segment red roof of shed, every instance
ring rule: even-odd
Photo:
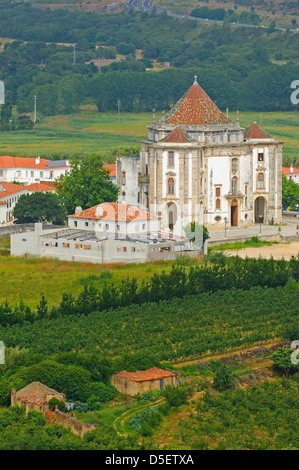
[[[144,371],[129,372],[124,370],[116,374],[118,376],[133,381],[138,382],[152,380],[162,379],[168,377],[174,377],[175,375],[174,373],[155,367]]]

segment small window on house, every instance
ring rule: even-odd
[[[220,193],[221,191],[220,187],[216,187],[215,191],[216,193],[216,197],[220,197]]]
[[[247,185],[245,185],[245,195],[247,195],[248,189]]]
[[[69,248],[70,246],[70,244],[68,243],[63,243],[62,246],[64,248]]]
[[[258,154],[258,161],[260,162],[264,161],[264,153],[260,152]]]
[[[74,221],[74,226],[77,227],[78,226],[78,222],[76,221]]]
[[[174,165],[174,153],[173,151],[169,151],[168,154],[168,165],[169,167],[173,167]]]
[[[234,158],[232,160],[232,173],[235,174],[238,170],[238,159]]]
[[[31,177],[34,177],[34,171],[31,171]]]
[[[245,208],[247,208],[247,204],[248,202],[247,197],[245,197]]]
[[[168,181],[168,194],[174,194],[174,180],[173,178],[169,178]]]
[[[87,250],[91,250],[91,245],[84,245],[84,249]]]
[[[258,189],[264,189],[264,175],[263,173],[259,173],[258,175],[257,186]]]
[[[85,222],[85,226],[88,227],[89,223],[87,222]]]
[[[146,226],[146,224],[142,224],[142,229],[145,230]]]
[[[220,199],[216,199],[216,210],[220,210],[221,208],[221,204]]]
[[[127,251],[127,247],[123,247],[123,251],[126,252]]]
[[[43,175],[43,172],[40,172],[40,176],[42,179]]]
[[[124,171],[122,171],[122,185],[126,185],[126,172]]]
[[[105,230],[109,230],[109,224],[105,224]]]
[[[148,165],[146,165],[145,168],[145,174],[148,175]]]

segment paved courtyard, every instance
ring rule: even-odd
[[[297,230],[297,225],[299,225],[299,219],[284,217],[282,222],[287,225],[277,226],[263,225],[257,224],[249,226],[245,228],[234,227],[230,227],[226,229],[226,235],[223,227],[219,229],[209,229],[210,240],[208,240],[212,243],[216,241],[220,243],[227,243],[231,241],[236,241],[241,238],[249,239],[256,236],[260,237],[273,235],[274,236],[279,234],[284,237],[298,237],[299,242],[299,227]]]

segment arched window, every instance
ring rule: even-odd
[[[216,209],[220,210],[221,206],[221,204],[220,199],[216,199]]]
[[[238,160],[237,158],[233,158],[232,161],[232,173],[235,174],[238,170]]]
[[[237,193],[237,179],[238,178],[234,177],[232,179],[232,195],[236,195]]]
[[[168,194],[174,194],[174,180],[173,178],[169,178],[168,181]]]
[[[264,175],[263,173],[259,173],[258,175],[257,184],[257,189],[264,189]]]

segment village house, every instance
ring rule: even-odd
[[[116,164],[104,164],[103,167],[109,171],[110,181],[116,184]]]
[[[162,390],[167,385],[177,386],[179,382],[176,374],[172,372],[155,367],[144,371],[129,372],[124,370],[112,376],[112,385],[121,393],[132,396],[159,389]]]
[[[246,130],[240,126],[238,112],[236,123],[230,119],[228,109],[224,115],[199,85],[195,76],[194,83],[166,115],[163,112],[161,120],[156,120],[154,111],[152,123],[148,127],[148,138],[141,142],[140,155],[117,157],[117,184],[120,188],[119,201],[142,208],[162,217],[161,226],[178,235],[182,233],[182,228],[194,220],[211,228],[223,227],[226,223],[232,227],[242,227],[257,223],[280,223],[282,215],[281,189],[282,185],[282,150],[283,142],[275,140],[255,122]]]
[[[286,167],[282,167],[282,171],[286,178],[295,182],[299,184],[299,169],[297,168],[293,168],[293,165],[291,165],[290,168]]]
[[[159,217],[137,208],[122,204],[112,203],[104,203],[81,212],[79,207],[75,214],[68,216],[69,226],[59,229],[51,229],[43,230],[42,224],[36,223],[34,232],[18,233],[11,235],[11,256],[24,256],[31,255],[41,257],[57,258],[62,260],[105,264],[106,263],[137,263],[155,260],[172,260],[181,254],[186,254],[186,246],[190,246],[186,238],[176,237],[159,231]]]
[[[71,165],[69,160],[62,160],[54,161],[43,159],[39,157],[35,158],[30,158],[6,156],[0,156],[0,181],[9,182],[13,182],[15,181],[24,185],[40,182],[45,180],[54,181],[58,179],[61,175],[71,171]]]
[[[56,189],[52,186],[48,186],[45,184],[36,183],[26,186],[18,184],[5,182],[0,181],[0,224],[5,224],[12,221],[14,219],[13,215],[13,211],[15,206],[19,200],[22,195],[31,194],[35,192],[44,192],[42,193],[51,192],[56,192]]]

